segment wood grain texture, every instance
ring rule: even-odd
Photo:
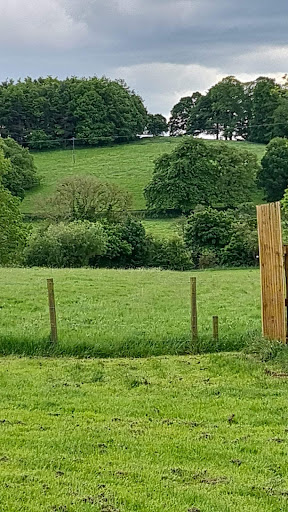
[[[286,326],[285,303],[285,278],[281,222],[281,217],[280,202],[257,206],[257,212],[260,260],[261,278],[262,308],[262,324],[263,336],[270,339],[286,342]]]

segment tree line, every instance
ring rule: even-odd
[[[174,136],[186,134],[197,135],[204,133],[214,135],[218,140],[222,135],[226,140],[235,137],[256,143],[269,143],[273,137],[288,137],[288,80],[282,85],[277,84],[275,80],[267,77],[259,77],[254,82],[242,83],[233,76],[228,76],[212,87],[203,95],[196,91],[190,96],[184,97],[173,107],[169,123],[170,134]]]
[[[74,137],[80,140],[83,145],[87,144],[94,145],[115,142],[127,142],[135,139],[138,133],[142,133],[146,126],[149,119],[142,99],[121,80],[112,81],[104,77],[81,78],[73,77],[62,80],[52,77],[33,79],[28,77],[22,81],[5,81],[0,84],[0,137],[10,137],[23,145],[28,144],[31,149],[43,149],[55,147],[63,144],[63,140],[70,139]]]

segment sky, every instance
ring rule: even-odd
[[[203,92],[227,75],[234,75],[245,82],[264,75],[274,77],[279,81],[288,70],[288,0],[92,0],[0,0],[0,80],[52,75],[61,78],[68,76],[106,76],[110,78],[122,78],[142,97],[149,112],[168,115],[175,103],[183,96],[189,95],[198,90]]]

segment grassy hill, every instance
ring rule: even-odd
[[[71,150],[63,150],[38,153],[34,153],[35,161],[42,179],[41,186],[35,191],[28,193],[22,205],[22,210],[26,213],[32,213],[37,211],[37,199],[50,194],[58,182],[68,175],[77,174],[93,174],[100,179],[113,182],[128,190],[132,194],[134,201],[133,208],[138,210],[145,209],[145,202],[143,194],[144,188],[151,179],[154,166],[154,160],[162,154],[167,152],[171,152],[180,141],[176,138],[143,139],[145,140],[130,144],[101,148],[76,149],[76,161],[73,165]],[[241,142],[227,142],[231,144],[255,152],[260,159],[264,154],[265,146]]]
[[[109,357],[126,356],[142,356],[166,354],[182,354],[198,348],[191,345],[190,326],[190,272],[176,272],[153,270],[63,269],[12,269],[2,268],[0,278],[0,356],[11,353],[44,354],[50,351],[46,280],[49,276],[54,278],[58,320],[59,344],[56,348],[56,354]],[[206,345],[211,351],[212,331],[212,315],[219,315],[220,335],[219,344],[212,345],[215,350],[233,350],[243,346],[250,336],[261,337],[260,281],[258,268],[245,270],[207,271],[192,274],[197,276],[200,344],[201,351]]]

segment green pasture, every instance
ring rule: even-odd
[[[145,208],[145,200],[142,192],[151,179],[154,166],[154,160],[162,154],[173,150],[181,139],[164,137],[153,139],[143,140],[135,143],[98,148],[76,149],[76,161],[73,165],[71,149],[34,153],[35,162],[42,180],[38,189],[28,193],[22,204],[22,212],[27,213],[39,213],[39,207],[37,203],[39,199],[52,193],[58,182],[67,176],[75,174],[79,175],[92,174],[103,180],[111,181],[129,191],[133,198],[133,209],[141,210]],[[264,155],[265,146],[243,142],[226,142],[230,144],[255,152],[260,159]]]
[[[40,355],[53,353],[49,339],[49,319],[47,301],[46,278],[54,277],[59,337],[59,343],[54,350],[54,354],[106,357],[129,356],[145,356],[167,354],[183,354],[197,351],[238,350],[252,336],[261,336],[261,326],[259,269],[205,271],[196,273],[153,270],[65,269],[30,269],[2,268],[0,274],[0,354],[25,354]],[[190,275],[197,276],[199,321],[199,342],[196,346],[191,344],[190,329]],[[220,341],[212,344],[212,315],[218,315],[220,324]]]
[[[220,354],[201,356],[176,356],[143,359],[87,360],[6,357],[0,360],[0,509],[4,512],[248,512],[272,512],[287,511],[288,479],[287,453],[288,445],[287,418],[287,379],[273,377],[266,371],[266,365],[239,354]],[[37,291],[35,301],[41,296]]]

